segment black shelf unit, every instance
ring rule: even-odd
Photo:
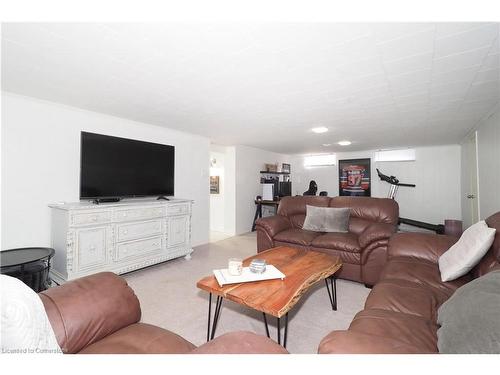
[[[260,171],[261,174],[266,174],[283,175],[289,175],[292,173],[288,172],[278,172],[264,171]]]

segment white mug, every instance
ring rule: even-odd
[[[228,270],[229,274],[234,276],[238,276],[242,274],[242,260],[237,258],[230,258],[228,261]]]

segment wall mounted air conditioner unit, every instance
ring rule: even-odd
[[[306,167],[327,166],[332,166],[336,164],[336,155],[334,154],[325,154],[321,155],[313,155],[304,157],[304,166]]]
[[[377,151],[375,154],[375,161],[378,162],[405,161],[416,161],[416,154],[415,149],[400,149],[402,150],[397,150]]]

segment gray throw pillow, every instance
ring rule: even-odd
[[[472,281],[456,290],[449,300],[444,303],[438,310],[438,323],[441,327],[437,330],[439,353],[455,354],[478,353],[500,353],[500,271],[494,271]]]
[[[310,231],[323,232],[348,232],[349,223],[350,209],[346,208],[316,207],[317,206],[306,205],[306,217],[302,229]]]

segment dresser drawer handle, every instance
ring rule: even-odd
[[[89,251],[95,251],[96,247],[93,245],[92,246],[91,245],[89,249],[91,250]]]
[[[123,230],[123,234],[125,235],[128,234],[128,230]]]
[[[93,216],[92,219],[93,221],[97,221],[98,219],[98,217],[97,216]]]

